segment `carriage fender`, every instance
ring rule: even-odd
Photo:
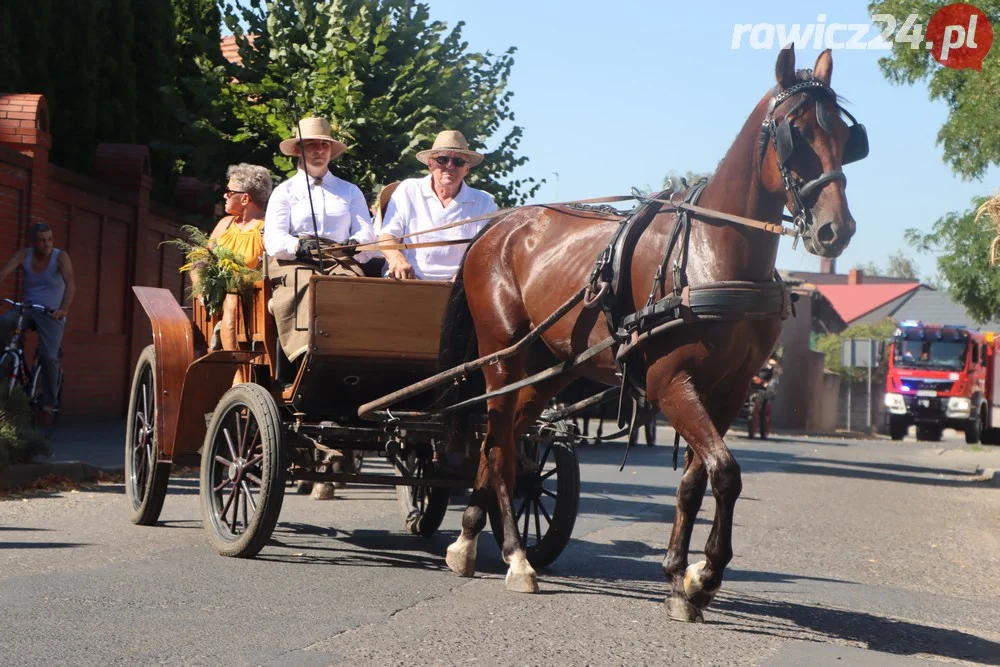
[[[234,375],[238,367],[262,356],[264,352],[218,350],[194,360],[186,370],[180,403],[175,442],[172,452],[174,458],[196,453],[201,447],[204,441],[211,415],[224,394],[233,386]]]
[[[156,418],[155,425],[159,460],[172,460],[185,376],[188,368],[194,358],[194,340],[191,321],[170,290],[155,287],[133,286],[133,291],[150,322],[155,353],[154,382],[158,392],[154,402]]]

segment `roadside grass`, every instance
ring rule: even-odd
[[[19,387],[15,387],[0,409],[0,469],[16,464],[29,463],[37,457],[51,454],[51,450],[43,434],[31,426],[31,412],[28,398]]]

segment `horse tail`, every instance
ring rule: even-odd
[[[480,356],[477,333],[465,290],[464,275],[465,264],[477,240],[500,219],[495,217],[471,241],[454,281],[442,324],[438,361],[439,370],[446,370],[476,359]],[[474,414],[485,410],[484,405],[475,405],[443,414],[442,425],[447,451],[453,452],[464,451],[469,432],[469,418]],[[476,370],[466,377],[458,379],[455,383],[442,389],[438,396],[438,404],[442,406],[452,405],[468,398],[485,393],[485,379],[481,371]]]

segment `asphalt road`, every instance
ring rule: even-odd
[[[778,437],[766,443],[734,437],[729,439],[744,472],[744,492],[736,508],[735,555],[724,584],[701,626],[668,621],[664,611],[665,582],[661,570],[679,473],[670,468],[670,447],[634,450],[624,472],[618,472],[622,447],[581,448],[583,495],[573,541],[556,563],[540,575],[540,595],[513,594],[503,588],[504,565],[488,531],[480,540],[478,575],[461,580],[445,568],[442,555],[458,529],[461,506],[455,503],[440,533],[430,540],[404,535],[392,489],[349,488],[327,503],[288,494],[273,543],[254,560],[225,559],[213,553],[202,529],[195,477],[174,479],[158,527],[137,527],[128,522],[122,485],[0,501],[0,664],[5,665],[525,665],[914,665],[962,662],[1000,665],[1000,487],[972,480],[977,467],[1000,467],[1000,448],[969,448],[953,438],[942,444]],[[700,552],[715,507],[709,496],[700,514],[693,544]],[[660,442],[671,442],[672,433],[663,427]]]

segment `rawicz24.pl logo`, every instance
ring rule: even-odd
[[[948,68],[981,70],[982,64],[992,45],[993,28],[984,12],[976,7],[966,3],[954,3],[939,9],[925,26],[919,22],[917,14],[910,14],[900,23],[895,16],[884,14],[873,14],[871,23],[849,24],[832,22],[828,23],[826,14],[819,14],[815,23],[790,25],[765,23],[734,25],[731,49],[743,48],[745,42],[752,49],[774,49],[793,43],[799,48],[864,50],[873,49],[891,49],[894,42],[900,44],[908,43],[911,49],[926,48],[939,63]]]

